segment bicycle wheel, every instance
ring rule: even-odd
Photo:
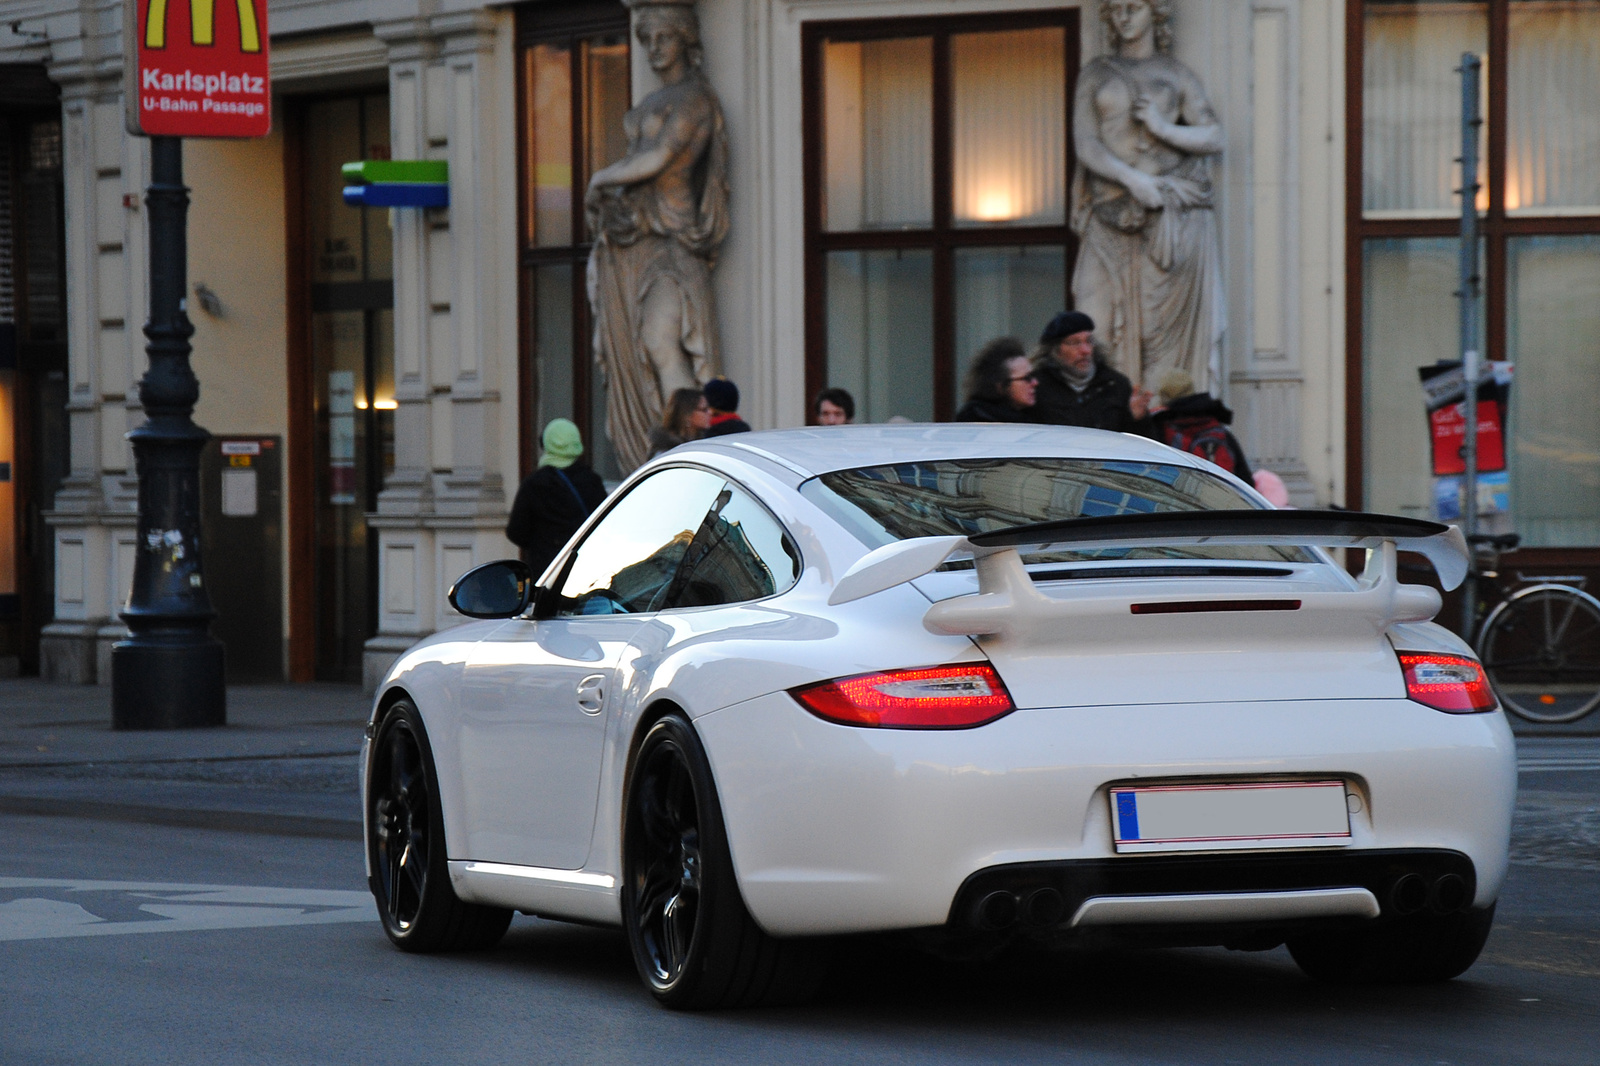
[[[1481,629],[1477,649],[1487,675],[1504,708],[1533,723],[1568,723],[1583,717],[1600,705],[1600,601],[1578,589],[1558,584],[1543,584],[1519,590],[1495,608]]]

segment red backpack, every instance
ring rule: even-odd
[[[1228,472],[1236,473],[1235,453],[1230,445],[1228,432],[1223,423],[1210,415],[1191,418],[1167,420],[1160,423],[1164,442],[1174,448],[1202,457]]]

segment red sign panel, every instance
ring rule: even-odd
[[[1457,403],[1429,412],[1433,443],[1433,473],[1438,476],[1465,473],[1465,425],[1464,403]],[[1503,429],[1499,403],[1491,400],[1480,400],[1477,407],[1478,427],[1478,469],[1482,474],[1506,469]]]
[[[130,132],[153,136],[246,138],[265,136],[270,130],[270,90],[267,0],[127,0],[129,76],[126,83]]]

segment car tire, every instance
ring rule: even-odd
[[[491,947],[502,938],[511,920],[512,910],[463,902],[455,893],[448,874],[443,818],[434,763],[418,711],[409,701],[401,700],[392,705],[382,720],[369,753],[367,804],[367,852],[370,872],[369,883],[385,933],[402,950],[419,953],[475,950]]]
[[[815,941],[777,939],[766,934],[749,915],[737,883],[715,786],[707,757],[690,722],[676,713],[652,723],[639,745],[629,777],[624,824],[622,911],[630,948],[641,978],[661,1005],[686,1010],[797,1003],[811,998],[820,984],[826,967],[823,945]]]
[[[1345,984],[1420,984],[1447,981],[1466,971],[1476,961],[1492,928],[1495,906],[1451,915],[1417,914],[1365,928],[1289,939],[1287,947],[1302,971],[1317,981]]]

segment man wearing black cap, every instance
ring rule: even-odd
[[[740,397],[738,388],[733,382],[725,378],[717,377],[706,383],[703,388],[703,394],[711,411],[710,425],[705,434],[706,438],[750,431],[751,427],[737,414]]]
[[[1035,405],[1031,412],[1033,422],[1118,431],[1132,431],[1148,412],[1149,396],[1143,389],[1135,390],[1128,378],[1099,359],[1093,341],[1094,322],[1088,315],[1078,311],[1064,311],[1053,317],[1041,335],[1036,361],[1038,380]]]

